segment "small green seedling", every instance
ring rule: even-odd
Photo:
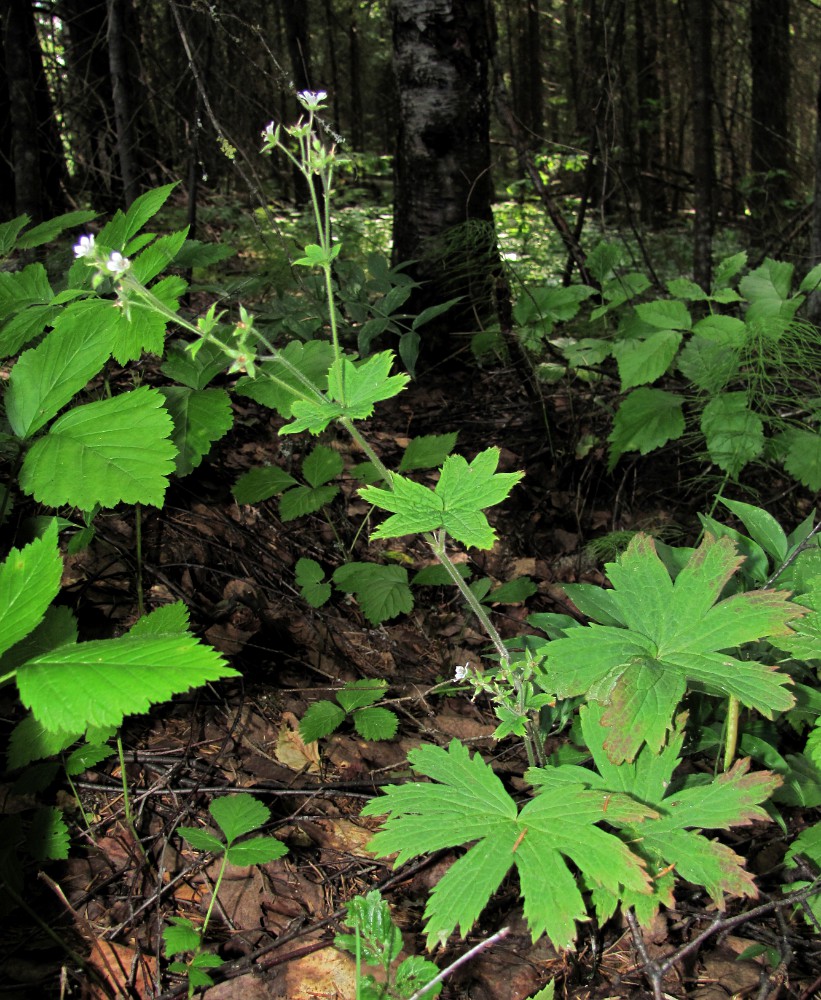
[[[225,839],[202,829],[180,827],[176,831],[192,848],[223,857],[203,924],[199,931],[188,918],[172,918],[172,925],[164,929],[162,933],[166,955],[170,957],[192,953],[190,959],[178,959],[169,965],[169,971],[186,975],[188,979],[188,996],[191,997],[196,989],[213,985],[213,981],[207,970],[221,966],[224,962],[218,955],[203,951],[203,942],[226,868],[230,864],[241,866],[267,863],[283,856],[287,851],[287,847],[273,836],[261,835],[243,840],[239,839],[269,822],[270,814],[268,808],[249,794],[242,793],[213,800],[208,809]]]
[[[353,928],[353,933],[336,935],[334,942],[337,948],[343,949],[356,956],[356,1000],[405,1000],[424,988],[440,972],[435,964],[419,956],[412,956],[402,961],[394,971],[390,968],[401,951],[403,943],[401,932],[392,920],[388,904],[383,900],[378,890],[373,890],[365,896],[355,898],[348,903],[346,923]],[[363,962],[382,971],[384,982],[378,982],[371,974],[361,977],[361,967]],[[443,988],[440,982],[425,993],[426,997],[435,998]]]
[[[319,701],[310,706],[300,724],[300,733],[303,740],[307,743],[326,737],[335,732],[347,717],[351,716],[356,732],[366,740],[388,740],[395,735],[398,725],[398,717],[391,710],[374,705],[383,696],[388,686],[386,681],[379,679],[364,679],[348,683],[335,694],[338,704],[328,700]]]

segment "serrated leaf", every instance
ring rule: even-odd
[[[614,727],[607,748],[613,762],[633,759],[644,741],[660,749],[687,681],[718,695],[732,695],[768,717],[791,707],[795,699],[784,689],[790,678],[759,662],[737,659],[722,650],[768,638],[791,634],[788,623],[806,612],[789,601],[786,593],[766,591],[739,594],[715,603],[740,561],[730,539],[707,536],[672,582],[648,535],[637,534],[633,539],[619,562],[606,567],[613,585],[608,608],[626,627],[598,626],[576,629],[546,645],[544,690],[564,698],[583,694],[607,707],[606,721]]]
[[[260,801],[247,793],[239,793],[213,799],[209,807],[210,813],[224,834],[229,845],[240,837],[257,829],[270,820],[270,810]]]
[[[317,608],[325,604],[330,598],[332,591],[330,583],[324,582],[324,572],[319,564],[314,560],[302,557],[298,560],[295,567],[295,578],[303,597],[312,607]]]
[[[189,623],[189,614],[188,609],[182,600],[156,608],[141,618],[131,627],[128,634],[133,637],[140,637],[176,635],[184,634],[188,631]]]
[[[161,237],[155,241],[136,258],[132,261],[130,271],[135,279],[146,285],[174,260],[185,242],[188,231],[188,226],[184,229]]]
[[[40,263],[32,263],[18,271],[0,271],[0,320],[4,320],[34,305],[49,303],[54,296],[45,267]],[[3,353],[14,353],[14,349],[10,346],[4,348]]]
[[[645,858],[651,871],[665,872],[673,863],[680,876],[705,887],[719,906],[725,894],[757,896],[754,880],[743,868],[743,860],[725,846],[701,836],[702,829],[727,829],[767,817],[761,805],[780,784],[780,778],[768,772],[748,774],[749,761],[738,761],[730,771],[711,780],[696,776],[691,786],[669,794],[674,772],[680,762],[684,717],[680,717],[668,743],[657,755],[645,746],[634,763],[614,764],[605,751],[610,732],[600,706],[591,704],[581,708],[580,717],[585,742],[590,749],[599,773],[588,770],[586,780],[592,787],[612,793],[627,793],[655,811],[638,822],[625,813],[609,813],[612,824],[622,829],[624,839]],[[670,880],[659,880],[651,900],[623,892],[622,899],[642,912],[642,922],[648,924],[660,903],[669,902]],[[528,775],[538,787],[557,780],[566,771],[568,781],[579,780],[580,768],[564,766],[555,769],[531,770]]]
[[[353,716],[354,726],[357,732],[363,739],[371,741],[386,740],[392,739],[396,735],[399,720],[395,713],[383,707],[372,707],[359,710]]]
[[[252,398],[276,411],[286,419],[292,417],[292,405],[298,400],[312,397],[310,392],[326,392],[328,382],[328,372],[334,357],[332,345],[326,341],[314,340],[304,344],[293,340],[278,354],[282,361],[276,360],[267,361],[258,366],[256,378],[245,377],[239,380],[235,388],[236,394]],[[301,380],[291,369],[296,369],[305,381]],[[286,368],[284,362],[288,363],[292,368]]]
[[[415,470],[437,468],[443,463],[453,450],[458,436],[458,431],[441,435],[425,435],[412,439],[404,451],[398,467],[399,472],[406,472]]]
[[[242,504],[253,504],[261,502],[297,484],[297,480],[279,467],[275,466],[254,468],[241,475],[232,488],[232,493],[237,503]]]
[[[705,436],[710,459],[735,478],[744,466],[762,453],[764,445],[763,422],[758,414],[749,409],[746,392],[727,392],[715,397],[706,405],[701,418],[701,429]]]
[[[619,341],[613,345],[612,352],[617,361],[621,383],[621,391],[654,381],[666,372],[675,356],[682,339],[681,333],[674,330],[660,330],[645,338]]]
[[[98,373],[110,355],[110,337],[105,317],[97,315],[87,323],[64,323],[49,334],[36,348],[23,352],[11,372],[6,399],[7,416],[14,432],[20,437],[27,438],[40,429]]]
[[[307,514],[315,512],[330,504],[339,493],[339,487],[330,485],[315,487],[298,485],[285,493],[281,498],[279,504],[280,519],[284,522],[289,522]]]
[[[191,828],[179,827],[176,832],[191,846],[197,850],[210,852],[218,855],[223,853],[227,845],[213,834],[205,830],[198,828]]]
[[[186,476],[201,464],[202,460],[209,452],[213,443],[222,438],[233,426],[233,414],[229,397],[225,390],[217,388],[197,390],[182,386],[171,386],[158,389],[165,398],[165,405],[173,421],[172,441],[177,449],[175,464],[177,476]]]
[[[408,574],[404,567],[393,565],[382,565],[371,563],[341,565],[333,574],[333,579],[336,586],[345,592],[355,594],[365,615],[371,623],[375,625],[404,613],[409,613],[413,607],[413,596],[408,583]]]
[[[165,955],[169,957],[190,951],[195,951],[200,947],[201,941],[200,934],[188,918],[170,917],[171,925],[164,928],[162,932]]]
[[[410,956],[402,961],[396,970],[394,981],[396,991],[400,997],[409,998],[431,982],[439,973],[439,969],[433,962],[426,959],[422,956]],[[432,998],[438,997],[444,985],[441,981],[425,992],[425,996]]]
[[[26,853],[36,861],[41,863],[50,860],[64,860],[68,858],[70,842],[69,832],[64,817],[60,810],[54,807],[39,807],[35,812],[26,839]]]
[[[305,458],[302,465],[302,472],[311,487],[320,487],[337,476],[342,472],[344,465],[341,455],[337,451],[322,445],[317,445]]]
[[[44,535],[20,549],[12,548],[0,568],[0,653],[4,653],[31,633],[43,619],[50,604],[59,591],[63,565],[57,546],[57,527],[53,522]]]
[[[694,301],[703,301],[709,299],[707,293],[695,282],[687,278],[680,277],[671,280],[667,282],[666,286],[670,294],[676,298]]]
[[[177,185],[177,181],[151,190],[138,197],[130,206],[125,215],[123,229],[123,243],[127,243],[161,208]],[[99,239],[102,245],[109,246],[101,232]]]
[[[491,548],[496,537],[482,509],[497,504],[506,498],[524,473],[496,473],[499,457],[498,449],[490,448],[478,454],[470,464],[461,456],[451,456],[445,461],[437,486],[432,490],[397,475],[393,476],[393,492],[375,487],[365,487],[358,492],[367,502],[394,513],[373,533],[372,538],[387,538],[444,528],[452,537],[468,546]]]
[[[300,735],[305,743],[310,743],[330,735],[341,725],[345,718],[345,711],[338,705],[331,701],[323,700],[310,705],[299,725]]]
[[[9,770],[16,770],[25,766],[33,761],[53,756],[75,743],[81,737],[80,733],[53,732],[48,730],[35,718],[28,713],[13,729],[9,739],[7,757],[7,766]]]
[[[381,699],[384,695],[388,686],[387,681],[380,679],[362,679],[348,683],[336,693],[337,702],[349,713],[359,708],[370,706]]]
[[[694,336],[689,340],[680,353],[677,360],[677,366],[681,373],[698,388],[709,393],[714,393],[724,388],[737,372],[739,364],[737,351],[720,343],[703,337]]]
[[[95,506],[112,507],[122,502],[162,506],[176,451],[170,437],[173,426],[158,390],[142,387],[122,395],[79,406],[57,419],[44,437],[37,440],[27,454],[20,475],[20,486],[40,502],[54,507],[68,505],[91,511]]]
[[[196,354],[187,349],[188,345],[181,341],[174,341],[167,349],[164,362],[161,367],[161,371],[170,378],[194,389],[204,389],[215,376],[227,368],[226,356],[220,347],[210,342],[204,341],[198,344]]]
[[[747,258],[747,253],[743,251],[729,257],[725,258],[717,264],[714,275],[714,281],[713,286],[714,290],[725,286],[746,266]]]
[[[26,214],[21,214],[15,218],[4,223],[0,224],[0,256],[5,257],[10,252],[16,241],[19,233],[23,228],[31,222],[30,216]]]
[[[786,445],[787,452],[783,462],[785,470],[803,485],[814,492],[821,490],[821,433],[794,429],[782,434],[781,438]]]
[[[328,426],[331,421],[344,416],[353,420],[362,420],[371,416],[376,402],[391,398],[404,389],[410,378],[405,373],[389,376],[394,359],[393,351],[379,353],[356,365],[347,358],[341,358],[333,363],[328,373],[328,396],[322,401],[295,401],[291,408],[294,419],[292,423],[281,429],[280,433],[296,433],[305,430],[317,435]]]
[[[514,604],[523,602],[536,593],[538,589],[535,583],[528,577],[521,577],[502,584],[491,590],[487,597],[487,603],[493,603]]]
[[[17,682],[21,700],[48,730],[83,732],[89,724],[101,726],[119,726],[125,716],[145,712],[151,705],[194,687],[229,676],[237,676],[237,671],[228,667],[216,651],[199,643],[191,636],[137,638],[127,635],[115,639],[95,640],[63,647],[29,660],[18,669]]]
[[[367,804],[362,815],[389,815],[384,827],[372,840],[370,847],[380,856],[398,851],[397,865],[420,854],[479,841],[449,869],[434,891],[425,912],[429,944],[445,939],[458,926],[464,935],[514,863],[519,871],[527,921],[534,939],[545,931],[556,947],[571,947],[575,936],[575,921],[586,918],[585,903],[565,859],[570,859],[595,882],[600,882],[616,891],[623,884],[638,892],[649,892],[650,886],[641,862],[617,838],[594,825],[606,819],[600,794],[586,790],[582,784],[569,784],[529,801],[520,812],[500,781],[478,755],[471,758],[466,748],[454,739],[447,750],[425,745],[408,755],[414,770],[431,778],[433,783],[414,783],[388,789],[385,796]]]
[[[611,445],[608,470],[612,471],[621,456],[626,452],[636,450],[645,455],[682,435],[684,431],[683,400],[680,396],[663,390],[643,387],[634,390],[623,400],[614,419],[613,428],[608,438]]]
[[[242,866],[266,864],[284,856],[288,851],[287,846],[273,836],[259,836],[231,845],[226,852],[228,863],[233,865]]]
[[[689,330],[692,325],[692,320],[688,309],[682,301],[660,299],[652,302],[637,304],[636,313],[643,322],[663,331],[678,331]]]
[[[115,751],[110,747],[104,744],[98,744],[84,743],[73,751],[64,762],[64,768],[67,775],[76,776],[81,774],[114,755]]]

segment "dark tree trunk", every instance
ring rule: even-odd
[[[810,261],[812,265],[821,264],[821,66],[819,66],[819,75],[816,102],[815,174],[814,183],[814,199],[812,208],[810,246]],[[808,305],[808,318],[817,325],[821,327],[821,289],[817,289],[811,293]]]
[[[115,181],[117,156],[117,134],[113,114],[112,80],[107,39],[107,0],[62,0],[61,15],[66,31],[65,55],[68,67],[66,103],[64,114],[72,134],[72,155],[74,166],[74,185],[78,196],[87,198],[98,208],[112,210],[119,205],[120,192]]]
[[[117,136],[117,148],[125,205],[130,205],[139,194],[137,158],[137,139],[134,124],[134,110],[126,48],[126,6],[129,0],[107,0],[108,26],[107,34],[112,87],[112,94]]]
[[[364,144],[363,140],[364,132],[362,92],[361,83],[361,67],[359,33],[359,28],[357,18],[357,7],[356,3],[351,3],[349,9],[348,48],[349,52],[350,98],[351,142],[354,150],[362,150]]]
[[[768,238],[779,230],[786,210],[785,204],[790,194],[788,120],[790,77],[790,0],[750,0],[750,59],[752,78],[751,114],[752,119],[750,165],[752,180],[750,203],[753,219],[753,239],[759,245],[766,244]]]
[[[395,173],[394,236],[394,262],[415,260],[408,273],[423,283],[411,306],[415,310],[460,295],[464,297],[459,309],[446,314],[448,329],[476,330],[495,313],[494,296],[499,260],[493,223],[490,166],[488,73],[493,41],[487,0],[392,0],[394,64],[400,112]],[[429,335],[423,339],[423,360],[429,360],[454,346]]]
[[[8,88],[8,106],[10,126],[10,149],[14,178],[14,204],[16,213],[28,213],[35,222],[60,212],[65,208],[66,168],[42,61],[42,55],[30,0],[3,0],[0,10],[2,17],[5,71]]]
[[[641,221],[651,229],[667,213],[663,186],[660,179],[662,165],[661,146],[661,90],[658,69],[658,21],[656,0],[634,0],[635,26],[638,151],[638,185]]]
[[[693,165],[695,218],[694,223],[693,266],[694,280],[704,288],[709,290],[712,280],[712,240],[714,220],[713,203],[714,177],[714,143],[712,121],[712,0],[693,0],[692,7],[693,16],[690,24],[693,91]]]
[[[518,17],[515,22],[516,40],[514,67],[517,71],[512,75],[513,87],[512,91],[514,111],[521,125],[537,144],[542,131],[544,114],[541,39],[541,23],[538,0],[518,0]]]
[[[311,79],[311,64],[308,4],[303,0],[283,0],[283,10],[287,45],[293,80],[294,90],[298,92],[313,89]],[[295,199],[298,204],[306,204],[309,199],[308,187],[302,174],[294,167],[293,178]],[[297,115],[303,114],[302,106],[297,104]]]
[[[11,122],[9,86],[6,67],[4,31],[0,31],[0,218],[7,219],[15,214],[14,203],[14,173],[12,155],[13,136]]]

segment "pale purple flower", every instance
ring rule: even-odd
[[[469,662],[464,665],[456,665],[453,681],[458,683],[466,679],[469,672]]]
[[[79,259],[90,255],[94,249],[94,235],[84,235],[79,238],[78,243],[74,245],[73,250],[75,257]]]
[[[328,95],[326,91],[315,91],[305,90],[298,93],[297,97],[301,104],[309,111],[314,111],[319,110]]]
[[[124,273],[130,265],[130,261],[119,252],[113,250],[106,264],[107,270],[116,275]]]

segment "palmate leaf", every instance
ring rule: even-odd
[[[354,420],[366,419],[371,416],[376,402],[391,398],[404,389],[410,378],[405,374],[389,375],[394,359],[394,352],[386,351],[375,355],[357,364],[346,358],[341,358],[333,364],[328,372],[328,395],[322,400],[298,400],[291,405],[293,422],[280,429],[280,433],[296,433],[306,430],[313,434],[320,434],[333,420],[344,417]]]
[[[567,635],[542,646],[546,659],[541,687],[562,698],[583,694],[607,707],[603,720],[612,729],[605,746],[612,761],[633,760],[644,741],[655,751],[660,750],[687,682],[713,694],[737,697],[741,703],[769,717],[794,705],[794,699],[785,689],[791,678],[762,663],[737,659],[724,650],[762,639],[792,634],[787,623],[805,614],[805,609],[789,602],[787,593],[772,591],[741,593],[715,603],[740,562],[731,539],[707,535],[673,582],[657,553],[652,538],[639,534],[632,541],[619,562],[606,567],[614,589],[609,592],[608,613],[618,624],[569,630]]]
[[[71,505],[91,511],[95,506],[112,507],[121,502],[161,506],[170,475],[173,471],[176,449],[170,439],[173,424],[163,405],[163,396],[155,389],[141,387],[123,395],[79,406],[58,418],[45,436],[36,441],[27,454],[22,467],[20,481],[23,490],[49,506]]]
[[[530,769],[526,777],[545,792],[569,782],[583,781],[589,788],[628,794],[657,812],[639,822],[626,815],[611,815],[610,822],[621,830],[623,839],[646,860],[650,871],[655,874],[652,894],[622,891],[618,896],[599,891],[596,903],[600,919],[608,919],[619,900],[635,908],[641,922],[648,925],[660,905],[672,905],[673,876],[671,865],[679,876],[705,888],[720,907],[725,895],[757,897],[757,890],[752,877],[744,868],[744,861],[729,848],[702,835],[702,829],[726,829],[768,819],[761,805],[781,784],[781,778],[769,772],[748,773],[749,761],[738,761],[730,771],[708,780],[699,775],[690,777],[679,791],[668,793],[675,769],[679,765],[686,717],[681,715],[669,740],[658,755],[645,746],[633,763],[614,764],[603,748],[609,733],[601,706],[591,703],[580,710],[583,737],[593,756],[597,771],[586,770],[573,765]]]
[[[372,538],[388,538],[444,528],[449,535],[468,546],[491,548],[496,537],[482,509],[503,501],[522,477],[523,473],[495,473],[499,459],[498,448],[489,448],[479,454],[469,463],[461,456],[450,456],[445,460],[439,481],[433,490],[398,475],[393,476],[393,492],[369,485],[358,492],[366,501],[394,513],[373,533]]]
[[[355,594],[366,617],[375,625],[404,613],[409,613],[413,607],[413,596],[409,586],[407,572],[404,567],[395,565],[383,565],[372,563],[348,563],[337,568],[333,575],[334,584],[343,592]]]
[[[380,856],[398,852],[397,864],[430,851],[477,842],[448,871],[433,892],[425,912],[428,945],[444,940],[458,927],[466,933],[512,866],[518,867],[527,922],[534,939],[545,932],[556,947],[570,948],[575,938],[575,922],[586,918],[584,901],[566,859],[570,859],[595,884],[600,884],[617,893],[624,886],[638,893],[650,893],[650,885],[641,860],[615,836],[598,828],[596,823],[608,821],[604,796],[575,781],[530,800],[521,811],[489,766],[454,739],[447,750],[426,745],[408,754],[413,769],[433,781],[389,787],[385,796],[367,803],[363,815],[388,815],[384,828],[371,840],[370,848]],[[632,815],[654,815],[653,811],[633,802]],[[620,795],[612,795],[606,804],[618,815]]]

